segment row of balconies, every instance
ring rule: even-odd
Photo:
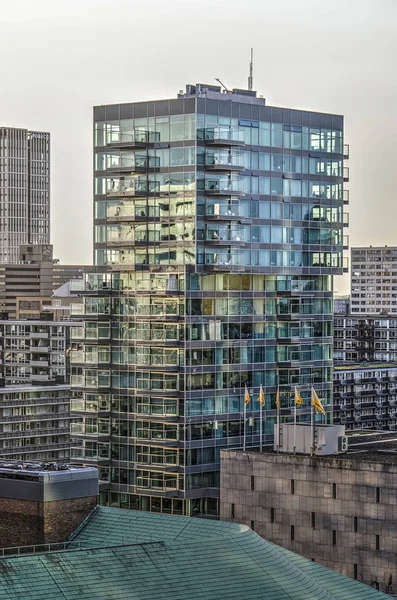
[[[149,131],[142,127],[135,127],[127,130],[123,130],[114,127],[106,132],[105,145],[116,148],[124,148],[139,149],[146,148],[151,145],[162,142],[160,132]],[[215,125],[210,127],[202,128],[197,128],[197,140],[203,142],[208,146],[221,147],[246,146],[244,129],[233,127],[229,125]],[[350,149],[348,144],[343,144],[343,147],[337,148],[345,159],[349,159]],[[314,144],[310,143],[307,149],[312,151],[325,152],[325,149],[321,150],[317,137]],[[168,143],[168,140],[163,143]]]

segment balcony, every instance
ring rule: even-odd
[[[146,172],[149,168],[160,167],[160,159],[157,157],[149,157],[145,154],[135,154],[129,157],[114,156],[114,161],[106,168],[107,172],[116,174],[121,173],[141,173]]]
[[[30,332],[30,338],[33,339],[48,339],[49,337],[49,335],[48,330],[43,330],[41,331],[36,331]]]
[[[31,360],[29,364],[33,367],[48,367],[49,365],[49,361],[48,359],[38,360],[33,360],[35,359]]]
[[[252,222],[249,216],[248,208],[246,204],[242,204],[237,202],[219,201],[220,202],[210,203],[208,202],[205,208],[205,217],[212,220],[239,220]]]
[[[244,146],[245,144],[243,131],[238,129],[233,129],[229,126],[218,126],[214,127],[210,127],[203,129],[198,129],[197,136],[199,140],[204,140],[207,146]]]
[[[344,182],[348,182],[349,180],[349,167],[343,167],[343,178]]]
[[[70,314],[80,316],[85,314],[85,308],[83,304],[81,303],[72,303],[70,306]]]
[[[45,382],[50,381],[54,378],[48,374],[43,372],[43,373],[36,374],[38,373],[32,373],[30,377],[30,378],[32,381],[41,382]]]
[[[150,191],[156,191],[156,189],[149,189],[148,180],[141,178],[127,178],[108,179],[106,183],[106,195],[109,197],[115,196],[119,197],[130,196],[139,196],[146,195]]]
[[[47,353],[47,355],[50,351],[50,347],[46,346],[31,346],[30,351],[33,353]]]
[[[349,159],[350,157],[350,146],[348,144],[344,144],[343,147],[343,155],[345,159]]]
[[[350,190],[345,190],[344,188],[343,193],[343,204],[345,205],[349,205],[350,199]]]
[[[108,147],[117,148],[145,148],[149,145],[160,141],[160,133],[151,132],[147,130],[138,128],[128,131],[123,131],[116,128],[108,132],[106,141]]]
[[[202,180],[197,180],[197,187],[198,191],[204,191],[206,195],[225,196],[237,195],[238,196],[243,196],[246,194],[243,190],[243,183],[242,178],[222,177]]]
[[[244,156],[236,152],[224,151],[220,150],[216,152],[206,152],[204,165],[208,171],[218,171],[222,172],[225,171],[227,172],[245,170],[244,160]]]

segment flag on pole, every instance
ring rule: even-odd
[[[251,399],[249,394],[247,386],[245,386],[244,402],[244,406],[247,406],[249,403]]]
[[[295,406],[299,406],[303,405],[303,400],[300,393],[297,388],[296,386],[295,388]]]
[[[279,387],[277,388],[276,399],[276,407],[278,411],[281,409],[280,398],[280,394]]]
[[[322,413],[320,414],[326,415],[326,412],[314,388],[312,388],[312,405],[317,413]]]
[[[259,397],[258,395],[258,401],[261,407],[264,407],[265,405],[265,396],[262,384],[260,387]]]

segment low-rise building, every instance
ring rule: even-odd
[[[370,428],[380,430],[396,429],[397,425],[397,364],[367,363],[339,365],[334,366],[334,424],[344,424],[347,430]]]
[[[264,538],[347,576],[359,580],[388,594],[397,594],[397,566],[396,562],[397,542],[397,471],[395,434],[367,434],[349,437],[349,452],[325,456],[252,451],[230,450],[221,452],[221,519],[246,524]],[[362,598],[353,594],[350,598]]]
[[[14,539],[40,545],[0,549],[0,600],[51,598],[77,598],[81,600],[97,600],[142,598],[162,600],[193,598],[197,600],[257,600],[261,598],[283,600],[332,600],[380,600],[388,598],[381,593],[262,539],[248,527],[237,524],[164,514],[157,514],[104,507],[92,508],[98,483],[92,469],[79,469],[74,471],[36,472],[10,471],[16,479],[5,478],[5,497],[0,499],[0,534],[5,531],[7,543]],[[38,542],[32,542],[36,528]]]

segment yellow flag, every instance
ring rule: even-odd
[[[280,400],[280,396],[279,387],[277,389],[276,400],[276,404],[277,410],[280,410],[281,408]]]
[[[245,386],[244,403],[245,406],[247,406],[251,399],[250,398],[250,397],[247,386]]]
[[[259,404],[263,407],[265,406],[265,396],[264,392],[263,387],[261,384],[258,399]]]
[[[314,407],[317,413],[321,413],[326,416],[326,412],[314,388],[312,388],[312,404]]]
[[[299,391],[298,390],[296,386],[295,389],[295,405],[298,406],[304,405],[303,404],[303,400]]]

